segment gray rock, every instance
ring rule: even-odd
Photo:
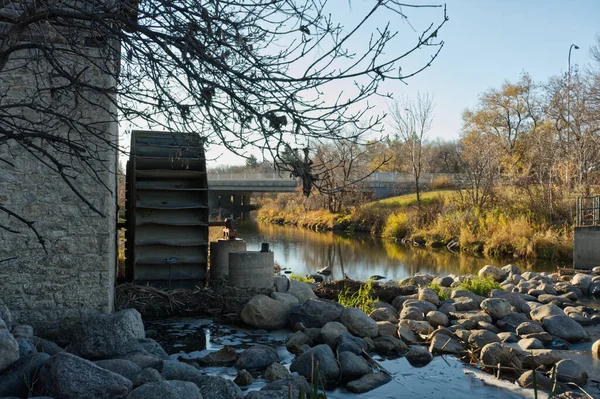
[[[487,278],[492,278],[495,282],[500,282],[504,280],[508,274],[505,270],[502,269],[495,266],[489,265],[487,265],[480,269],[480,270],[478,274],[480,277]]]
[[[195,378],[193,381],[198,387],[203,398],[216,399],[242,399],[244,395],[238,386],[232,381],[222,377],[210,375],[202,375],[198,378]]]
[[[519,339],[515,333],[507,332],[501,332],[497,334],[502,343],[514,343],[518,342]]]
[[[19,344],[11,334],[5,329],[0,329],[0,372],[2,372],[19,359]]]
[[[486,345],[490,343],[495,343],[493,342],[500,343],[501,341],[497,335],[487,330],[473,330],[469,336],[468,340],[468,344],[476,348],[482,348]]]
[[[340,321],[348,330],[351,334],[361,337],[376,337],[378,334],[377,322],[365,314],[362,310],[355,308],[346,308],[341,312]]]
[[[304,345],[311,345],[312,341],[309,336],[304,333],[300,331],[296,331],[288,336],[285,341],[286,348],[290,353],[299,354],[303,352],[299,349]]]
[[[148,383],[156,382],[160,382],[165,380],[163,376],[156,369],[150,368],[145,368],[140,371],[132,380],[134,388]]]
[[[357,379],[367,374],[371,371],[370,367],[368,363],[364,358],[351,352],[345,351],[338,353],[338,362],[339,360],[342,375],[342,379],[348,381]]]
[[[247,394],[243,399],[288,399],[290,398],[288,390],[261,390],[259,391],[252,391]],[[295,399],[300,397],[300,392],[296,390],[292,389],[291,397]]]
[[[468,320],[474,323],[482,322],[486,322],[491,323],[493,319],[486,313],[483,311],[478,310],[472,311],[454,312],[450,313],[450,317],[455,319],[462,320]]]
[[[457,310],[453,303],[447,302],[446,303],[442,303],[441,305],[438,309],[438,311],[443,313],[447,315],[453,312],[457,311]]]
[[[454,281],[455,280],[451,277],[447,276],[443,277],[436,277],[432,280],[432,284],[436,284],[443,287],[450,287]]]
[[[400,323],[398,325],[398,337],[408,344],[415,344],[419,342],[420,340],[410,327],[404,324]]]
[[[562,316],[551,316],[543,319],[543,324],[546,331],[552,335],[570,342],[576,342],[590,339],[589,335],[585,329],[579,324],[567,316]]]
[[[592,285],[592,277],[588,275],[580,273],[576,273],[571,280],[571,284],[576,286],[585,294],[589,293],[590,286]]]
[[[408,362],[414,367],[422,367],[427,365],[433,360],[433,356],[426,348],[419,345],[411,345],[409,350],[405,356]]]
[[[132,382],[125,377],[99,367],[91,362],[68,353],[63,352],[55,355],[48,359],[40,369],[39,376],[43,390],[53,397],[64,399],[112,399],[125,398],[132,387]]]
[[[515,308],[519,312],[524,312],[528,310],[525,304],[526,301],[522,298],[520,294],[516,293],[507,292],[497,289],[495,289],[490,292],[489,297],[492,298],[499,298],[504,299],[509,302],[511,306]]]
[[[259,294],[250,299],[243,308],[241,314],[242,320],[247,324],[255,328],[270,330],[283,328],[287,323],[290,310],[290,306],[283,302],[271,298],[265,295]]]
[[[553,350],[543,349],[536,349],[532,350],[529,350],[525,355],[522,360],[523,366],[529,369],[536,368],[540,367],[540,366],[548,368],[552,366],[561,360],[561,358],[557,352]]]
[[[489,298],[482,301],[480,306],[485,312],[491,316],[493,320],[497,320],[501,319],[511,313],[511,304],[506,299],[500,298]]]
[[[90,359],[103,359],[114,358],[128,352],[130,349],[123,349],[128,346],[130,340],[135,340],[146,337],[140,313],[134,309],[127,309],[111,314],[104,314],[94,315],[79,325],[75,332],[74,338],[70,346],[71,350],[83,357]]]
[[[355,354],[360,355],[362,354],[362,351],[367,351],[368,349],[367,343],[363,339],[354,336],[347,332],[339,336],[337,341],[336,350],[339,353],[345,351],[349,351]]]
[[[148,352],[142,350],[123,354],[116,358],[128,360],[138,365],[142,369],[150,367],[150,368],[161,369],[163,360],[157,356],[149,354]]]
[[[464,352],[464,349],[461,343],[455,338],[446,334],[438,333],[432,339],[430,343],[429,352],[437,354],[459,354]]]
[[[416,307],[420,309],[423,314],[427,314],[430,311],[435,311],[437,310],[437,306],[432,303],[428,301],[417,299],[409,299],[403,303],[403,309],[405,308],[412,307]]]
[[[12,331],[12,335],[16,338],[24,338],[29,339],[33,338],[33,327],[29,325],[23,324],[19,325],[17,325],[13,327]]]
[[[397,323],[398,321],[397,313],[396,311],[392,311],[388,308],[377,308],[372,311],[369,315],[373,320],[378,321],[385,321],[393,323]]]
[[[399,319],[402,320],[408,320],[423,321],[425,318],[423,311],[419,308],[415,306],[409,306],[403,308],[399,315]]]
[[[378,334],[381,336],[386,336],[397,337],[397,325],[389,322],[387,321],[383,321],[381,322],[377,322],[378,330]]]
[[[273,363],[264,371],[263,375],[264,379],[270,382],[278,380],[282,380],[287,379],[291,377],[291,375],[288,369],[279,363]]]
[[[193,382],[179,381],[162,381],[160,382],[156,382],[148,383],[137,388],[130,393],[127,397],[127,399],[191,399],[201,399],[203,398],[198,387]]]
[[[553,389],[554,383],[551,379],[547,377],[539,371],[535,371],[536,375],[536,385],[538,389],[546,390],[549,391]],[[517,381],[517,384],[522,387],[530,389],[534,388],[533,376],[534,370],[528,370],[521,375]]]
[[[404,302],[411,299],[416,299],[418,295],[398,295],[400,296],[396,296],[392,302],[392,306],[398,310],[402,310]]]
[[[294,375],[284,380],[280,380],[271,382],[262,388],[261,387],[261,391],[266,391],[273,390],[278,391],[283,390],[287,392],[289,386],[291,386],[293,390],[308,392],[310,388],[310,386],[307,380],[304,376],[298,375]],[[296,396],[294,399],[298,397]]]
[[[594,342],[591,349],[592,356],[597,359],[599,359],[600,357],[600,339]]]
[[[444,326],[444,327],[449,325],[449,321],[448,316],[444,313],[437,311],[432,311],[427,313],[425,318],[427,322],[428,322],[435,328],[439,326]]]
[[[519,352],[518,352],[511,348],[503,345],[497,342],[493,342],[486,345],[481,349],[480,360],[485,368],[496,371],[496,367],[499,363],[503,366],[520,369],[522,367],[522,363],[519,357]]]
[[[195,382],[202,374],[200,370],[188,364],[175,360],[166,360],[162,362],[162,366],[158,370],[163,378],[166,380],[178,380],[191,382]]]
[[[541,323],[545,318],[553,316],[566,316],[563,310],[557,306],[553,304],[546,304],[533,309],[530,313],[532,320],[536,321]]]
[[[38,352],[42,352],[52,356],[60,352],[65,350],[59,346],[55,343],[51,341],[38,337],[33,336],[33,341]]]
[[[349,330],[341,323],[333,321],[327,323],[322,327],[320,331],[320,335],[322,342],[328,345],[334,349],[337,341],[340,336]]]
[[[391,381],[391,377],[383,373],[371,373],[364,376],[357,380],[348,383],[346,387],[350,392],[355,393],[364,393],[370,391],[383,385]]]
[[[479,303],[475,300],[473,298],[465,297],[458,297],[453,299],[453,306],[456,312],[457,311],[471,311],[479,309]]]
[[[557,378],[559,381],[567,383],[572,382],[580,385],[584,385],[587,382],[588,376],[587,372],[576,362],[572,360],[568,359],[563,359],[556,364],[556,368]]]
[[[29,338],[17,337],[14,339],[16,340],[19,347],[19,357],[21,357],[28,356],[37,352],[37,350],[33,342],[33,338]]]
[[[388,336],[380,337],[373,339],[374,345],[374,351],[379,354],[388,357],[395,358],[404,355],[408,350],[408,346],[400,339]]]
[[[0,319],[2,319],[3,320],[7,330],[11,331],[13,324],[13,318],[11,313],[7,306],[3,303],[1,299],[0,300]]]
[[[41,366],[50,358],[50,355],[43,353],[35,353],[29,356],[22,357],[10,366],[10,368],[0,375],[0,397],[11,396],[28,397],[30,390]]]
[[[290,280],[289,289],[285,292],[296,297],[301,305],[310,299],[316,298],[316,294],[313,292],[312,287],[308,284],[300,281],[294,280]]]
[[[512,264],[509,264],[501,268],[507,276],[508,275],[521,275],[521,270],[516,266]]]
[[[513,312],[496,322],[496,326],[502,330],[502,331],[515,333],[518,326],[522,323],[531,321],[524,314],[520,313]]]
[[[418,298],[420,300],[424,300],[429,302],[435,305],[436,307],[440,305],[440,300],[436,292],[430,288],[421,288],[419,289]]]
[[[544,346],[541,341],[536,338],[524,338],[519,341],[518,344],[523,350],[538,349],[544,349]]]
[[[291,362],[290,371],[298,373],[308,379],[311,378],[313,368],[319,361],[319,369],[321,377],[322,377],[327,385],[335,383],[340,378],[340,369],[337,361],[331,349],[328,345],[322,344],[323,345],[318,345],[299,356],[298,356]],[[313,360],[315,363],[313,366]]]
[[[96,361],[93,363],[104,369],[111,371],[124,377],[128,379],[133,382],[136,376],[142,369],[136,364],[128,360],[120,359],[107,359],[105,360]]]
[[[236,350],[232,347],[225,345],[216,352],[212,352],[205,356],[199,358],[191,359],[197,361],[200,366],[206,367],[210,367],[229,366],[234,365],[237,360],[237,354]]]
[[[168,360],[170,358],[166,351],[162,347],[159,343],[154,340],[150,338],[144,338],[136,340],[141,346],[143,350],[152,355],[164,360]]]
[[[272,292],[270,295],[271,298],[278,301],[283,303],[291,307],[299,304],[299,302],[298,298],[291,294],[279,292]]]
[[[430,334],[434,329],[429,322],[425,321],[403,320],[401,320],[399,324],[404,325],[411,329],[415,334],[426,335]]]
[[[291,310],[289,317],[290,324],[293,325],[299,322],[303,323],[307,327],[312,327],[321,328],[327,323],[333,321],[338,321],[344,309],[343,306],[335,302],[324,299],[309,299],[303,304]]]
[[[254,376],[253,378],[252,374],[245,370],[240,370],[233,382],[239,386],[245,386],[250,385],[254,380]]]
[[[482,330],[484,329],[496,334],[500,333],[500,329],[495,326],[495,325],[488,322],[480,321],[479,323],[478,321],[476,328],[474,329],[478,329]]]
[[[516,329],[516,334],[520,336],[524,336],[530,334],[536,333],[540,333],[545,331],[542,326],[536,323],[532,322],[522,322]]]
[[[235,366],[238,370],[244,369],[250,371],[259,371],[264,370],[274,363],[279,363],[279,357],[276,351],[270,347],[261,345],[257,345],[244,350],[238,357]]]

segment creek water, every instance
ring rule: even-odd
[[[269,243],[277,264],[299,274],[310,274],[325,266],[330,266],[333,279],[342,278],[345,274],[352,279],[365,280],[376,274],[394,280],[413,275],[418,272],[437,275],[477,273],[485,264],[504,265],[511,262],[523,270],[542,271],[553,271],[565,265],[546,261],[498,260],[451,253],[445,249],[438,250],[408,247],[402,244],[379,240],[366,235],[335,232],[317,232],[296,228],[250,222],[238,224],[239,237],[246,241],[248,250],[259,250],[263,242]],[[374,358],[395,377],[391,382],[370,392],[359,395],[353,394],[341,387],[326,393],[329,399],[404,398],[438,398],[461,399],[467,397],[492,399],[511,398],[534,398],[534,391],[521,389],[513,383],[495,378],[463,363],[451,356],[437,356],[427,366],[418,368],[411,366],[404,358],[394,359]],[[147,335],[161,343],[174,359],[181,358],[189,361],[220,349],[224,345],[228,345],[240,352],[253,345],[269,345],[278,352],[282,364],[288,367],[295,356],[286,350],[284,342],[290,331],[282,330],[269,333],[220,324],[208,319],[189,318],[146,322]],[[600,337],[599,328],[589,329],[593,341],[575,345],[567,355],[585,367],[593,381],[600,381],[600,362],[590,356],[591,343]],[[207,374],[218,375],[231,379],[235,378],[238,370],[232,367],[210,367],[203,369]],[[249,387],[243,387],[244,391],[260,389],[267,382],[258,377]],[[221,228],[213,228],[210,235],[215,238],[219,236]],[[593,395],[600,395],[600,390],[589,382]],[[539,392],[537,398],[547,398],[545,394]]]
[[[412,247],[389,240],[381,240],[366,234],[339,232],[319,232],[294,227],[250,222],[243,222],[238,225],[238,236],[246,241],[248,251],[260,250],[261,243],[268,242],[274,254],[275,261],[281,266],[301,275],[314,273],[319,269],[328,266],[332,271],[331,279],[340,279],[346,274],[349,278],[359,280],[368,280],[371,276],[378,275],[394,280],[413,275],[417,272],[434,275],[445,275],[452,274],[462,275],[470,273],[476,274],[484,266],[488,264],[503,266],[509,263],[515,264],[523,271],[555,271],[557,267],[564,267],[564,263],[542,260],[504,259],[500,260],[453,253],[444,248],[438,249]]]

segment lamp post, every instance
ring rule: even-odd
[[[570,141],[571,130],[570,115],[570,97],[571,75],[571,53],[573,48],[577,50],[579,47],[572,43],[569,49],[568,60],[568,73],[567,96],[567,138],[569,143]]]

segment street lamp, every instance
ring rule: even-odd
[[[570,118],[570,97],[571,75],[571,53],[573,48],[577,50],[579,47],[572,43],[569,49],[568,60],[568,73],[567,96],[567,134],[568,142],[570,142],[571,127]]]

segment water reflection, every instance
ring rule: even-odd
[[[364,280],[373,275],[382,275],[389,279],[399,279],[419,272],[424,273],[445,275],[451,273],[458,274],[477,273],[480,268],[487,264],[502,265],[513,262],[523,270],[542,271],[554,271],[556,267],[564,265],[547,261],[500,260],[475,257],[463,254],[453,254],[445,249],[438,250],[408,247],[398,243],[378,240],[368,235],[337,232],[315,232],[310,230],[266,224],[248,223],[238,224],[239,235],[248,243],[248,250],[259,250],[261,242],[270,242],[277,263],[300,274],[310,274],[325,266],[330,266],[334,280],[343,277],[345,273],[350,278]]]

